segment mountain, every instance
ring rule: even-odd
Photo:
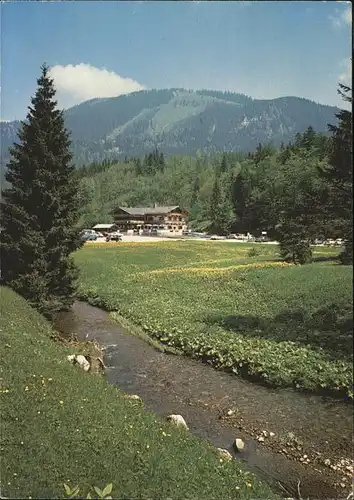
[[[79,165],[109,158],[129,156],[141,156],[158,146],[166,155],[175,154],[195,154],[199,149],[209,153],[219,151],[254,151],[258,143],[273,142],[277,147],[282,142],[286,143],[293,139],[296,133],[302,132],[310,125],[318,132],[327,132],[327,123],[336,123],[337,108],[319,104],[306,99],[295,97],[285,97],[268,100],[253,99],[242,94],[210,90],[190,91],[182,89],[166,89],[141,91],[117,97],[92,99],[65,111],[66,126],[72,131],[72,146],[75,162]],[[8,160],[8,147],[15,141],[19,122],[0,122],[2,164]]]

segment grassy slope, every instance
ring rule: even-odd
[[[242,470],[237,462],[222,463],[209,445],[183,431],[175,429],[123,398],[122,394],[102,378],[85,373],[65,360],[70,350],[48,338],[52,332],[49,324],[20,298],[7,288],[1,288],[0,346],[1,372],[0,388],[1,406],[1,492],[8,498],[63,498],[63,482],[73,485],[87,483],[101,487],[112,481],[114,486],[113,496],[121,498],[242,498],[275,498],[266,486],[261,485],[252,475]]]
[[[276,258],[276,247],[260,245],[261,255],[250,259],[247,255],[250,247],[243,244],[181,241],[140,244],[129,243],[112,246],[88,246],[76,254],[76,260],[82,269],[80,291],[81,295],[92,303],[119,313],[145,329],[152,336],[187,353],[207,360],[215,366],[229,368],[245,376],[251,376],[273,385],[298,387],[312,390],[329,389],[352,394],[352,267],[338,265],[332,262],[323,262],[301,267],[262,267]],[[320,249],[316,254],[328,254],[330,250]]]

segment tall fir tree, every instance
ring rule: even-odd
[[[216,175],[213,187],[210,200],[209,219],[210,222],[209,227],[209,231],[218,234],[226,234],[232,221],[233,217],[232,208],[229,192],[223,190],[219,180]]]
[[[307,149],[311,149],[315,144],[316,136],[316,134],[312,126],[309,126],[303,134],[302,137],[301,146]]]
[[[210,202],[210,219],[212,228],[215,230],[216,222],[218,219],[219,207],[221,194],[219,182],[218,177],[216,176],[214,181]]]
[[[195,178],[192,190],[190,204],[190,208],[191,208],[198,202],[200,186],[200,180],[198,174],[197,174]]]
[[[345,250],[341,256],[343,263],[353,263],[353,151],[352,112],[346,109],[342,109],[336,116],[338,119],[338,125],[328,125],[329,130],[332,134],[332,138],[329,156],[329,168],[322,170],[322,174],[329,184],[328,193],[328,207],[331,214],[345,241]],[[345,85],[339,84],[338,92],[345,102],[352,103],[352,89]]]
[[[71,160],[69,133],[64,126],[63,112],[57,109],[53,81],[49,75],[49,68],[45,63],[41,68],[41,75],[37,81],[38,87],[29,107],[26,121],[22,122],[18,135],[20,143],[15,143],[10,150],[10,160],[7,166],[6,180],[10,183],[10,187],[2,191],[1,210],[2,233],[0,246],[1,254],[2,282],[16,291],[47,317],[53,319],[58,312],[69,308],[73,303],[75,291],[75,283],[78,273],[70,254],[81,246],[77,224],[79,217],[80,197],[77,180]]]
[[[224,153],[222,156],[221,162],[220,165],[220,173],[223,173],[227,171],[228,167],[228,163],[226,154]]]

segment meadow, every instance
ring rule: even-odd
[[[184,430],[175,428],[133,401],[126,399],[121,391],[107,382],[104,377],[87,373],[66,361],[67,354],[74,352],[83,352],[83,345],[74,348],[52,340],[53,331],[48,322],[10,289],[2,287],[0,291],[2,310],[0,321],[1,340],[0,344],[1,374],[0,384],[1,412],[0,426],[2,463],[1,470],[0,495],[9,498],[65,498],[64,483],[72,487],[79,485],[84,499],[90,485],[102,488],[109,483],[113,483],[112,498],[186,498],[227,499],[278,498],[267,486],[261,483],[237,461],[227,462],[222,460],[212,446]]]
[[[276,246],[239,244],[232,242],[184,241],[146,243],[89,244],[74,254],[81,271],[79,297],[112,312],[112,317],[122,316],[145,331],[153,339],[211,364],[217,368],[230,370],[240,376],[276,387],[291,387],[302,390],[322,391],[352,398],[353,359],[352,350],[352,266],[342,266],[330,259],[337,251],[332,249],[317,247],[315,251],[315,262],[305,266],[295,266],[279,260]]]

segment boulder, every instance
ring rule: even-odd
[[[74,363],[76,356],[77,355],[71,354],[73,355],[68,355],[67,358],[68,361]]]
[[[75,362],[86,372],[88,372],[90,369],[90,364],[86,357],[82,355],[77,355],[75,359]]]
[[[172,415],[174,414],[167,416],[167,421],[169,421],[178,427],[182,427],[186,429],[187,430],[189,429],[184,419],[181,415]]]
[[[239,438],[236,438],[234,444],[235,451],[236,451],[240,452],[244,450],[245,446],[245,444],[243,440]]]
[[[228,450],[220,448],[217,448],[217,450],[220,456],[220,458],[226,461],[231,461],[233,458],[231,454]]]

